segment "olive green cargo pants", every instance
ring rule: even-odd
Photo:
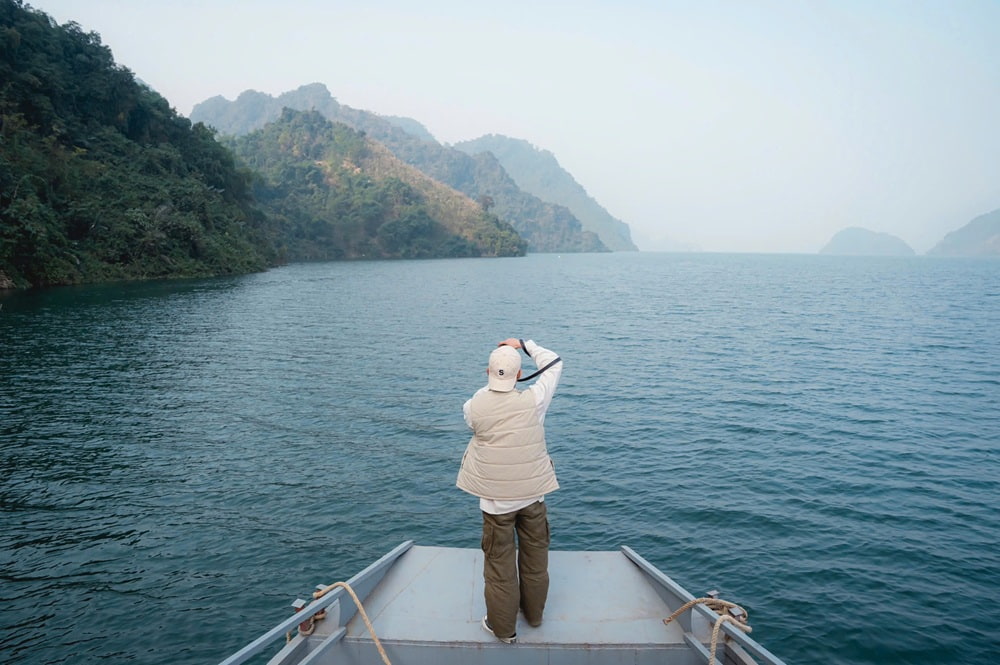
[[[483,514],[483,536],[485,597],[488,622],[497,637],[508,637],[515,634],[518,609],[522,611],[527,622],[533,626],[540,626],[549,587],[548,564],[548,550],[550,542],[550,533],[545,502],[536,502],[520,510],[502,515]]]

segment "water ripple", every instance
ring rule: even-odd
[[[627,543],[697,594],[715,587],[750,610],[758,640],[792,663],[987,663],[1000,648],[1000,633],[981,618],[982,601],[1000,595],[999,518],[1000,314],[994,305],[1000,279],[997,262],[835,260],[825,257],[604,255],[507,260],[298,265],[240,278],[61,289],[5,296],[0,322],[0,649],[9,663],[213,663],[286,615],[288,602],[322,582],[345,578],[403,540],[474,548],[480,539],[477,503],[453,486],[467,437],[460,404],[481,384],[488,345],[511,334],[533,338],[558,350],[565,360],[564,382],[545,424],[562,489],[549,498],[555,548],[610,549]],[[510,275],[545,292],[544,307],[510,293]],[[140,620],[146,638],[133,639]]]

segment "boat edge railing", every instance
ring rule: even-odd
[[[261,652],[273,642],[282,637],[304,620],[319,611],[331,605],[347,592],[342,588],[338,588],[333,591],[312,602],[300,611],[293,614],[277,625],[222,661],[218,665],[239,665]],[[410,540],[404,542],[351,578],[347,583],[352,587],[376,574],[383,573],[403,554],[413,546],[414,541]]]
[[[659,583],[670,590],[674,595],[687,601],[694,600],[694,596],[633,550],[627,546],[621,546],[621,552],[647,574]],[[723,623],[721,629],[727,636],[734,639],[746,650],[769,665],[785,665],[784,661],[779,658],[743,632],[727,623]],[[691,610],[700,612],[710,623],[714,623],[718,616],[715,612],[702,605],[697,605]]]

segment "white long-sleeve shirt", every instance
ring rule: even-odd
[[[558,362],[541,374],[527,390],[534,395],[536,412],[540,424],[544,423],[545,416],[561,377],[563,362]],[[523,500],[497,500],[485,498],[480,498],[480,507],[483,512],[498,515],[516,511],[535,502],[545,500],[544,496]],[[538,370],[559,357],[556,353],[537,344],[532,340],[524,340],[523,344],[524,350],[533,360]],[[466,424],[472,429],[469,410],[471,399],[465,402],[463,406],[463,413]],[[489,390],[488,386],[484,386],[478,392]]]

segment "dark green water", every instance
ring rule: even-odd
[[[533,337],[565,358],[564,380],[545,423],[563,489],[549,497],[555,549],[632,547],[698,595],[711,587],[749,609],[756,639],[790,663],[985,663],[1000,653],[1000,632],[987,614],[1000,592],[1000,462],[1000,262],[795,256],[618,254],[513,259],[296,265],[242,278],[61,289],[0,297],[0,656],[4,663],[214,663],[287,615],[289,603],[319,584],[346,578],[400,542],[477,547],[480,536],[477,502],[453,487],[466,438],[460,405],[482,382],[488,349],[507,336]]]

